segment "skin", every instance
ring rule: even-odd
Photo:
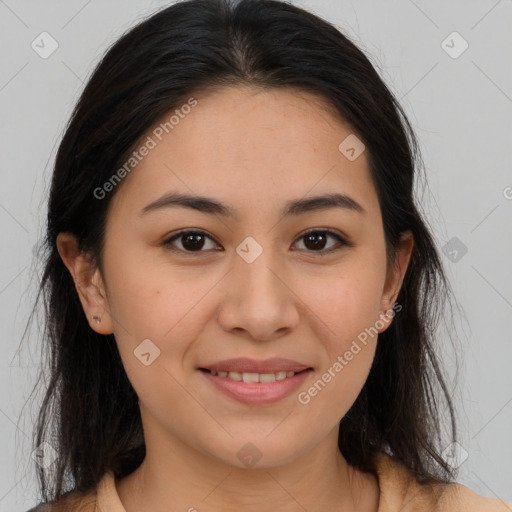
[[[109,206],[103,259],[104,273],[90,264],[87,256],[78,252],[74,236],[62,232],[58,238],[58,251],[72,275],[91,328],[101,334],[114,333],[126,372],[139,398],[147,455],[139,469],[115,483],[126,512],[141,510],[261,511],[273,509],[283,511],[341,509],[347,511],[377,511],[379,494],[377,477],[357,470],[348,464],[337,448],[338,424],[362,390],[373,359],[378,336],[369,337],[367,344],[307,405],[300,404],[295,393],[274,404],[248,406],[223,395],[196,368],[223,359],[242,356],[260,359],[285,356],[314,368],[299,391],[307,390],[347,350],[360,333],[382,319],[381,333],[393,320],[384,314],[394,305],[410,258],[413,240],[407,232],[393,262],[387,262],[381,213],[365,152],[350,162],[337,147],[354,130],[331,112],[320,97],[290,89],[263,89],[238,85],[196,95],[198,104],[139,164],[118,187]],[[213,197],[234,207],[239,217],[231,219],[182,208],[167,208],[140,216],[143,207],[170,191]],[[319,210],[295,217],[280,218],[280,210],[288,200],[334,192],[347,194],[364,208],[364,213],[338,208]],[[354,246],[340,245],[337,251],[321,255],[302,235],[309,228],[330,229],[347,237]],[[184,228],[202,230],[209,235],[195,252],[181,237],[174,241],[175,253],[161,243]],[[162,351],[148,367],[133,355],[137,346],[148,337]],[[236,247],[249,235],[264,249],[256,260],[249,264],[237,254]],[[259,462],[249,469],[236,455],[250,441],[262,453]],[[337,247],[339,241],[329,237],[321,248]]]

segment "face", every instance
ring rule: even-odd
[[[331,113],[321,99],[302,91],[228,87],[196,97],[197,105],[184,110],[168,134],[156,125],[140,140],[156,143],[116,189],[108,210],[102,274],[96,269],[78,290],[88,318],[101,316],[101,325],[91,320],[91,328],[103,334],[114,333],[127,374],[138,396],[146,436],[190,447],[211,458],[239,467],[247,465],[245,455],[261,457],[259,467],[289,462],[337,433],[338,424],[362,390],[374,357],[378,335],[390,325],[393,307],[413,245],[404,243],[395,263],[388,266],[381,214],[365,152],[350,160],[338,147],[354,131]],[[170,202],[170,194],[208,197],[222,206],[196,202],[196,208]],[[61,235],[58,248],[70,271],[77,275],[85,260],[73,259],[66,247],[66,235]],[[256,367],[235,362],[218,362],[240,358],[249,358]],[[310,200],[328,195],[339,195],[337,201]],[[214,375],[206,370],[216,368],[235,373]],[[273,358],[289,360],[271,365]]]

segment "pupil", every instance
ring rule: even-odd
[[[323,248],[323,246],[325,243],[325,234],[323,233],[313,233],[306,236],[306,246],[309,248],[317,249],[319,248]],[[312,247],[309,247],[308,244],[309,241],[313,241],[313,243]],[[316,243],[315,242],[315,238],[317,242],[320,241],[320,244]],[[322,247],[319,247],[319,245],[322,246]]]
[[[188,249],[194,249],[201,248],[202,246],[201,242],[203,241],[201,239],[202,235],[200,234],[190,234],[185,236],[184,235],[185,243],[182,242],[183,246]],[[188,248],[187,245],[190,242],[188,241],[192,241]]]

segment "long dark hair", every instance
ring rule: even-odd
[[[34,431],[34,449],[46,440],[58,454],[52,468],[36,467],[44,501],[58,500],[66,490],[86,491],[93,488],[108,469],[120,478],[135,470],[146,456],[137,396],[126,375],[113,335],[101,336],[89,327],[72,278],[56,250],[56,236],[61,232],[75,233],[81,250],[91,255],[100,269],[107,209],[115,191],[100,200],[93,194],[122,166],[147,130],[165,114],[186,102],[193,94],[216,86],[246,84],[270,88],[291,88],[312,93],[328,101],[333,113],[346,121],[365,144],[372,178],[379,197],[389,262],[403,232],[410,230],[415,242],[410,263],[397,301],[402,307],[387,330],[380,335],[373,365],[359,397],[339,424],[339,448],[348,463],[364,471],[371,471],[375,453],[385,450],[407,466],[420,481],[450,482],[455,474],[443,458],[441,400],[445,403],[452,441],[456,440],[455,415],[451,400],[434,348],[436,329],[450,291],[433,238],[415,202],[414,183],[422,167],[418,143],[404,111],[363,52],[334,26],[297,6],[274,0],[187,0],[161,10],[125,33],[106,53],[91,76],[73,112],[57,152],[49,198],[44,263],[36,304],[43,298],[46,318],[44,342],[50,378]]]

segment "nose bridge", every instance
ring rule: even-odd
[[[241,328],[251,333],[254,338],[267,339],[272,333],[285,327],[290,327],[298,321],[298,313],[294,305],[293,294],[285,284],[286,279],[283,274],[283,267],[276,252],[269,247],[264,247],[253,237],[247,237],[235,248],[237,252],[229,278],[227,290],[223,297],[218,319],[225,329]]]
[[[268,302],[276,300],[281,293],[280,289],[282,284],[276,275],[280,267],[277,256],[268,242],[265,248],[252,236],[248,236],[237,246],[236,250],[238,257],[235,261],[235,278],[240,280],[244,294],[254,295]],[[249,289],[243,290],[244,283]],[[266,240],[271,239],[267,235]]]

